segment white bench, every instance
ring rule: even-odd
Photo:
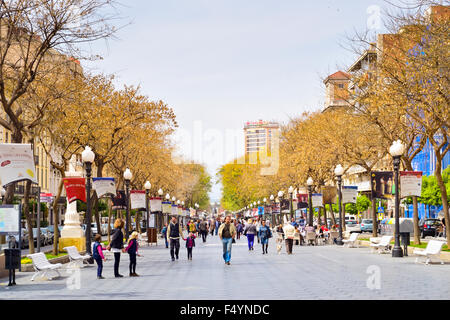
[[[34,281],[37,276],[40,276],[48,278],[50,280],[54,279],[48,275],[50,272],[54,272],[57,274],[57,278],[61,276],[57,269],[61,268],[63,264],[59,263],[55,264],[51,264],[46,257],[44,253],[40,252],[41,253],[37,253],[28,255],[26,256],[32,260],[32,264],[36,272],[35,273],[31,279],[31,281]]]
[[[393,236],[383,236],[380,241],[379,243],[371,243],[370,246],[373,250],[373,251],[377,251],[379,253],[389,253],[390,251],[390,243],[392,240]]]
[[[415,249],[414,254],[420,256],[416,258],[416,263],[419,262],[419,258],[425,256],[426,260],[425,264],[428,265],[432,261],[431,259],[432,257],[437,259],[442,264],[444,264],[440,257],[441,252],[442,248],[445,243],[445,242],[434,240],[430,240],[425,250],[421,250]]]
[[[92,257],[89,255],[80,255],[77,248],[74,246],[71,246],[63,248],[68,254],[70,261],[69,266],[68,264],[67,268],[71,268],[73,267],[78,268],[82,268],[84,265],[84,261],[89,259]]]
[[[348,248],[353,247],[355,247],[356,242],[357,244],[359,234],[357,233],[352,233],[350,236],[350,238],[346,240],[342,240],[344,244],[344,248],[347,245]]]

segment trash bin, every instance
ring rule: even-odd
[[[400,232],[400,236],[401,244],[403,245],[404,249],[404,256],[408,256],[408,247],[410,244],[410,232]]]

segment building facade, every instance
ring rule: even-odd
[[[275,135],[275,132],[280,131],[280,127],[279,123],[260,120],[256,122],[247,122],[244,127],[245,150],[245,154],[256,153],[260,151],[265,150],[269,153],[271,152],[272,139]]]

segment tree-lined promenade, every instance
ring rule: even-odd
[[[450,117],[449,95],[450,11],[448,6],[442,6],[439,1],[413,1],[414,10],[397,10],[395,14],[387,15],[385,25],[390,34],[376,35],[360,31],[350,38],[348,46],[360,56],[375,55],[366,68],[351,67],[346,77],[349,85],[336,90],[337,99],[343,102],[342,106],[331,108],[322,112],[307,112],[293,119],[282,128],[279,146],[279,170],[275,175],[261,175],[261,168],[267,167],[269,158],[277,155],[264,150],[257,155],[235,160],[223,166],[218,173],[224,187],[222,202],[227,210],[239,211],[255,201],[261,200],[293,186],[299,189],[306,186],[307,179],[311,177],[314,182],[313,190],[319,192],[324,185],[336,185],[334,168],[341,163],[345,173],[354,166],[362,167],[368,177],[376,170],[392,171],[392,159],[388,151],[394,141],[401,140],[406,147],[401,159],[401,168],[407,171],[413,171],[412,162],[428,143],[432,146],[436,159],[433,191],[437,187],[439,197],[434,196],[434,204],[443,206],[444,218],[449,221],[449,198],[450,184],[447,171],[443,167],[443,159],[450,149],[449,139]],[[415,241],[420,244],[418,197],[413,197],[407,200],[412,203],[414,208]],[[377,204],[372,198],[371,209],[373,220],[377,221]],[[425,204],[431,197],[427,191],[420,200]],[[446,241],[450,243],[450,229],[447,227]],[[431,184],[424,183],[425,188]]]
[[[130,182],[130,188],[142,190],[146,181],[153,182],[150,194],[155,196],[160,188],[192,206],[196,203],[203,209],[209,206],[210,178],[204,166],[183,160],[173,161],[172,155],[176,149],[171,137],[177,126],[176,117],[171,107],[162,101],[155,101],[143,94],[140,87],[129,85],[118,86],[113,74],[92,74],[85,72],[81,66],[81,61],[99,59],[95,52],[85,52],[86,45],[101,39],[113,39],[116,32],[121,26],[114,23],[121,22],[114,0],[65,0],[59,1],[25,0],[11,0],[0,3],[0,125],[10,132],[11,143],[27,143],[40,146],[61,179],[53,203],[53,223],[58,226],[60,218],[57,209],[58,201],[63,192],[63,180],[73,157],[79,156],[85,147],[89,145],[95,154],[93,166],[94,177],[115,177],[117,189],[124,189],[123,173],[127,167],[133,169],[133,178]],[[26,181],[22,210],[26,219],[29,238],[30,252],[34,251],[33,234],[32,230],[34,223],[30,205],[31,181]],[[3,203],[9,204],[17,201],[14,197],[15,183],[7,186]],[[99,200],[95,195],[92,206],[96,223],[100,227]],[[58,228],[55,228],[54,252],[57,253]]]

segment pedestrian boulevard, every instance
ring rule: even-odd
[[[160,242],[158,246],[142,247],[140,251],[143,257],[138,258],[137,267],[138,278],[128,278],[128,254],[122,254],[120,272],[125,277],[117,279],[113,277],[113,257],[109,253],[103,271],[104,280],[96,280],[96,266],[89,266],[71,273],[63,269],[61,278],[50,281],[37,280],[31,283],[32,273],[19,273],[17,277],[17,287],[6,289],[7,279],[0,279],[0,299],[76,299],[81,300],[102,299],[203,300],[267,300],[338,299],[350,300],[361,299],[450,299],[450,276],[447,265],[432,265],[414,264],[415,257],[395,259],[390,255],[371,254],[369,248],[345,248],[334,246],[294,246],[293,255],[287,255],[283,247],[281,254],[277,255],[275,241],[271,240],[268,255],[262,255],[261,247],[256,242],[254,251],[248,251],[245,236],[233,245],[231,266],[225,266],[222,257],[222,248],[217,236],[209,236],[206,244],[197,238],[192,261],[188,261],[185,247],[182,241],[179,261],[171,262],[169,251]]]

